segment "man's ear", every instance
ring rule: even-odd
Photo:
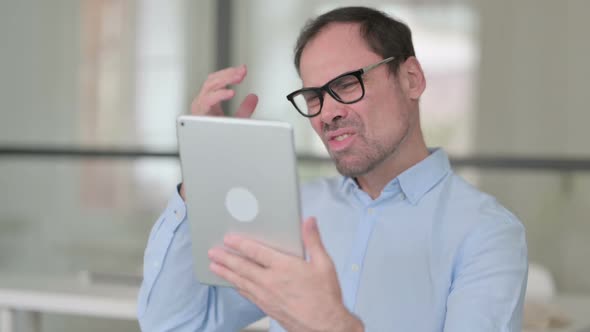
[[[424,91],[426,87],[426,82],[423,71],[419,62],[413,55],[400,65],[399,71],[399,75],[403,83],[403,87],[406,94],[411,100],[418,100]]]

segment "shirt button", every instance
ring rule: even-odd
[[[368,215],[372,215],[370,216],[374,215],[375,212],[373,208],[368,208],[367,211]]]
[[[175,210],[174,209],[174,213],[177,219],[177,220],[181,220],[182,216],[180,212],[181,211]]]
[[[405,200],[406,199],[406,195],[403,193],[401,193],[400,196],[401,200]]]
[[[355,264],[353,264],[351,265],[351,269],[353,272],[357,272],[359,269],[359,265]]]

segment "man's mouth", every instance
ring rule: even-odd
[[[334,152],[341,151],[345,150],[350,147],[356,135],[356,133],[349,129],[340,129],[326,135],[327,141],[327,145],[329,150]]]
[[[333,138],[335,140],[340,142],[341,141],[342,141],[351,136],[350,134],[342,134],[344,135],[340,135]]]

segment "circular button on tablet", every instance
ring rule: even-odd
[[[258,213],[258,202],[255,196],[248,190],[242,187],[233,187],[226,193],[225,204],[228,211],[232,217],[241,222],[252,222]]]

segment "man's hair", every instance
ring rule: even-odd
[[[298,73],[300,72],[300,62],[303,51],[307,44],[321,32],[323,28],[333,23],[349,23],[358,24],[360,33],[372,51],[384,58],[393,56],[396,58],[388,64],[392,74],[397,74],[400,64],[404,62],[409,56],[415,56],[415,53],[412,41],[411,31],[407,25],[393,18],[382,12],[375,9],[364,7],[341,7],[328,12],[308,21],[301,31],[295,46],[294,64]]]

